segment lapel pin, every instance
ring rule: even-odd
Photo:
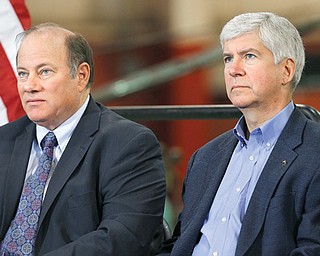
[[[286,166],[287,162],[286,160],[282,160],[281,163],[281,164],[283,167]]]

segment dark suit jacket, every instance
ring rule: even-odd
[[[150,250],[150,244],[156,230],[161,223],[165,196],[165,173],[162,165],[161,152],[157,139],[150,130],[140,125],[125,119],[90,99],[89,104],[74,132],[56,168],[51,180],[43,203],[35,249],[37,255],[57,256],[80,255],[89,256],[108,255],[112,256],[129,255],[147,255]],[[35,137],[35,125],[26,116],[16,121],[0,127],[0,240],[3,240],[16,211],[24,181],[32,143]]]
[[[320,256],[320,125],[308,120],[296,107],[277,142],[261,174],[247,209],[242,225],[235,255],[240,256],[274,256],[297,255]],[[235,136],[229,131],[208,143],[196,152],[191,158],[185,180],[183,193],[184,207],[174,234],[174,238],[166,242],[163,247],[163,252],[170,251],[174,244],[171,255],[176,256],[186,256],[191,255],[194,248],[200,238],[200,230],[206,218],[237,142]]]

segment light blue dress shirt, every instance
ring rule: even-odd
[[[246,129],[247,130],[244,117],[240,118],[234,129],[234,134],[239,141],[235,148],[223,179],[220,185],[208,215],[201,230],[202,235],[200,240],[194,249],[192,256],[231,256],[235,254],[238,239],[243,219],[251,197],[260,175],[271,152],[275,144],[290,116],[294,108],[292,100],[285,108],[274,117],[260,127],[251,132],[248,141],[245,136]]]

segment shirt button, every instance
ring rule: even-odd
[[[240,192],[241,190],[240,186],[239,188],[238,186],[236,189],[236,192]]]
[[[267,144],[266,142],[266,146],[269,147],[272,145],[268,142]]]
[[[218,256],[218,252],[215,251],[215,253],[214,251],[212,255],[214,256]]]
[[[254,160],[254,156],[252,154],[249,158],[250,161],[253,161]]]
[[[220,220],[224,223],[225,223],[227,219],[225,218],[227,217],[224,217]]]

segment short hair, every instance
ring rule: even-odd
[[[85,38],[81,34],[72,32],[66,35],[65,39],[65,43],[67,51],[67,64],[69,68],[69,73],[71,78],[75,78],[79,65],[85,62],[89,64],[90,70],[90,75],[88,83],[86,88],[92,87],[94,79],[94,69],[93,52],[91,47]],[[24,38],[29,35],[36,31],[39,32],[44,29],[51,28],[57,28],[66,29],[55,23],[47,22],[48,23],[43,23],[32,27],[18,34],[16,40],[19,48],[20,44],[22,43]]]
[[[279,64],[283,59],[290,58],[294,60],[296,64],[296,70],[291,82],[292,90],[294,91],[301,78],[305,63],[305,53],[303,43],[300,35],[297,29],[285,18],[269,12],[259,12],[255,13],[246,13],[236,16],[227,23],[226,23],[221,32],[220,37],[220,42],[223,49],[225,42],[250,32],[258,31],[259,36],[265,47],[271,51],[274,57],[275,64]]]
[[[90,68],[90,76],[89,78],[87,87],[91,87],[93,83],[94,75],[94,70],[93,53],[92,49],[89,44],[81,34],[77,33],[69,35],[66,38],[66,44],[68,51],[68,65],[70,70],[70,74],[72,78],[74,78],[77,72],[77,70],[80,64],[84,62],[88,63],[88,64]]]

